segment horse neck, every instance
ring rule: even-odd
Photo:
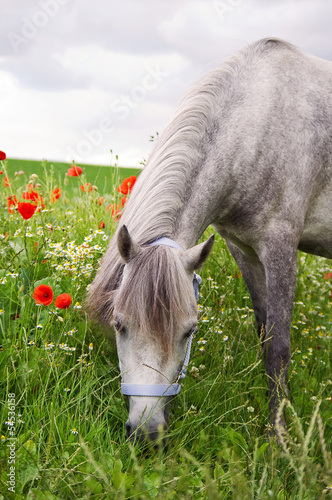
[[[195,167],[194,162],[188,166],[175,161],[171,167],[160,173],[157,168],[151,179],[149,170],[143,171],[122,218],[121,222],[127,226],[132,237],[140,244],[148,243],[162,236],[172,238],[186,248],[194,245],[209,224],[207,214],[202,212],[200,206],[200,193],[192,189],[192,175]]]
[[[212,212],[213,202],[211,192],[206,190],[206,177],[213,179],[217,166],[213,159],[213,148],[205,146],[214,142],[217,135],[215,103],[218,91],[218,72],[209,78],[215,77],[216,85],[210,85],[207,90],[203,83],[199,89],[193,89],[180,106],[174,118],[158,140],[147,164],[139,177],[120,223],[126,224],[132,237],[140,244],[147,243],[161,236],[173,238],[187,248],[194,245],[206,228],[212,221]]]

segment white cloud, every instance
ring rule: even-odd
[[[176,73],[180,68],[184,68],[187,64],[183,56],[174,52],[165,54],[149,55],[128,54],[111,51],[96,45],[84,45],[67,48],[63,53],[54,55],[60,64],[78,79],[83,80],[87,79],[92,86],[101,88],[111,92],[130,92],[135,86],[144,85],[145,79],[151,81],[146,85],[153,87],[152,91],[170,74]],[[147,77],[148,73],[152,76]]]

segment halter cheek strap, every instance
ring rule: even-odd
[[[181,245],[178,244],[178,243],[171,239],[166,237],[162,237],[155,240],[148,245],[153,246],[161,245],[168,246],[179,250],[184,251],[184,250]],[[198,298],[199,285],[201,284],[202,280],[201,276],[200,276],[194,272],[193,284],[196,300],[198,303]]]
[[[170,384],[128,384],[121,382],[121,390],[124,395],[131,396],[149,396],[156,397],[177,395],[181,389],[181,384],[177,382]],[[194,331],[190,336],[188,341],[186,355],[181,368],[177,377],[177,381],[184,378],[189,362],[192,342]],[[183,248],[175,241],[169,238],[162,237],[150,243],[151,246],[160,245],[164,245],[183,251]],[[194,273],[193,283],[196,300],[198,302],[198,294],[199,286],[203,280],[201,278],[198,274]],[[121,374],[121,363],[119,359],[120,372]]]

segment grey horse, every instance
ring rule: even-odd
[[[213,238],[195,245],[209,224],[224,238],[242,273],[250,293],[258,329],[263,345],[263,356],[269,380],[271,421],[275,423],[278,404],[286,388],[286,379],[290,361],[290,332],[297,266],[297,250],[332,258],[332,63],[304,53],[285,41],[265,38],[244,48],[196,83],[181,102],[174,117],[159,138],[136,184],[89,293],[88,306],[93,316],[108,326],[114,323],[124,391],[129,397],[129,418],[126,424],[127,433],[155,439],[159,430],[167,427],[167,406],[171,396],[179,391],[179,378],[187,363],[188,345],[196,329],[197,311],[193,282],[195,269],[202,265],[213,245]]]

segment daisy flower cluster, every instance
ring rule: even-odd
[[[83,243],[77,245],[75,241],[64,242],[62,241],[56,243],[50,242],[44,256],[44,258],[48,260],[56,275],[70,275],[74,281],[82,277],[89,278],[91,275],[94,268],[94,260],[100,258],[106,247],[105,242],[109,239],[101,229],[96,229],[92,234],[84,238]],[[98,239],[99,243],[95,240]]]

